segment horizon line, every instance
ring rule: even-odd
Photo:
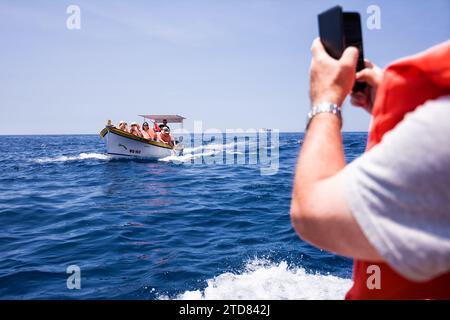
[[[32,133],[30,134],[0,134],[0,137],[13,136],[80,136],[97,135],[101,135],[98,133],[72,133],[74,134],[68,133]],[[340,131],[343,133],[368,133],[368,131],[348,130],[350,131]],[[279,131],[279,133],[305,133],[305,131]],[[200,134],[198,133],[189,133],[192,134]],[[208,135],[208,133],[205,134]]]

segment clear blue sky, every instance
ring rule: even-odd
[[[249,128],[271,127],[286,131],[303,131],[306,113],[309,107],[308,92],[308,74],[311,42],[317,35],[317,14],[339,2],[346,10],[358,10],[362,15],[364,27],[367,19],[366,9],[368,5],[375,4],[381,7],[382,30],[363,30],[367,57],[382,66],[397,58],[417,52],[450,38],[450,0],[414,1],[410,0],[336,1],[239,0],[101,1],[94,0],[54,1],[2,1],[0,7],[0,134],[95,133],[101,130],[106,120],[138,120],[137,113],[173,113],[189,117],[185,127],[190,128],[193,120],[203,120],[205,128]],[[367,130],[370,118],[359,110],[345,108],[345,131]],[[71,3],[81,7],[81,30],[69,31],[66,27],[66,9]]]

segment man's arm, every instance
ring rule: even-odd
[[[369,242],[354,219],[343,194],[343,177],[339,174],[345,166],[345,162],[340,129],[341,125],[340,120],[336,115],[327,113],[317,114],[311,122],[302,147],[296,171],[291,207],[291,216],[293,225],[295,229],[303,239],[323,249],[354,258],[375,261],[382,261],[381,257]],[[351,89],[355,80],[355,68],[358,54],[356,48],[348,48],[339,61],[333,59],[326,53],[318,38],[313,43],[312,49],[313,57],[311,67],[311,101],[313,106],[323,102],[335,103],[340,107]]]

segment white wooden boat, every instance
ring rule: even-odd
[[[117,128],[108,121],[108,123],[104,129],[100,132],[100,136],[104,139],[106,144],[107,154],[117,157],[130,157],[154,160],[165,158],[169,156],[177,156],[183,154],[183,145],[178,143],[173,147],[165,143],[151,140],[139,137]],[[142,117],[159,122],[163,119],[167,119],[169,123],[183,123],[184,117],[171,115],[141,115]]]

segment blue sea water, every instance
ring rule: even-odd
[[[273,175],[262,175],[258,165],[193,163],[190,157],[155,162],[112,159],[106,156],[104,144],[97,135],[69,136],[0,136],[0,299],[255,299],[341,299],[351,285],[351,261],[317,249],[299,239],[290,225],[289,210],[295,162],[303,139],[303,133],[281,133],[279,147],[279,171]],[[346,160],[351,161],[364,151],[367,133],[344,133]],[[81,269],[81,289],[67,289],[67,268],[75,264]],[[208,145],[208,150],[191,150],[195,156],[210,156],[220,143],[215,140],[215,146]]]

